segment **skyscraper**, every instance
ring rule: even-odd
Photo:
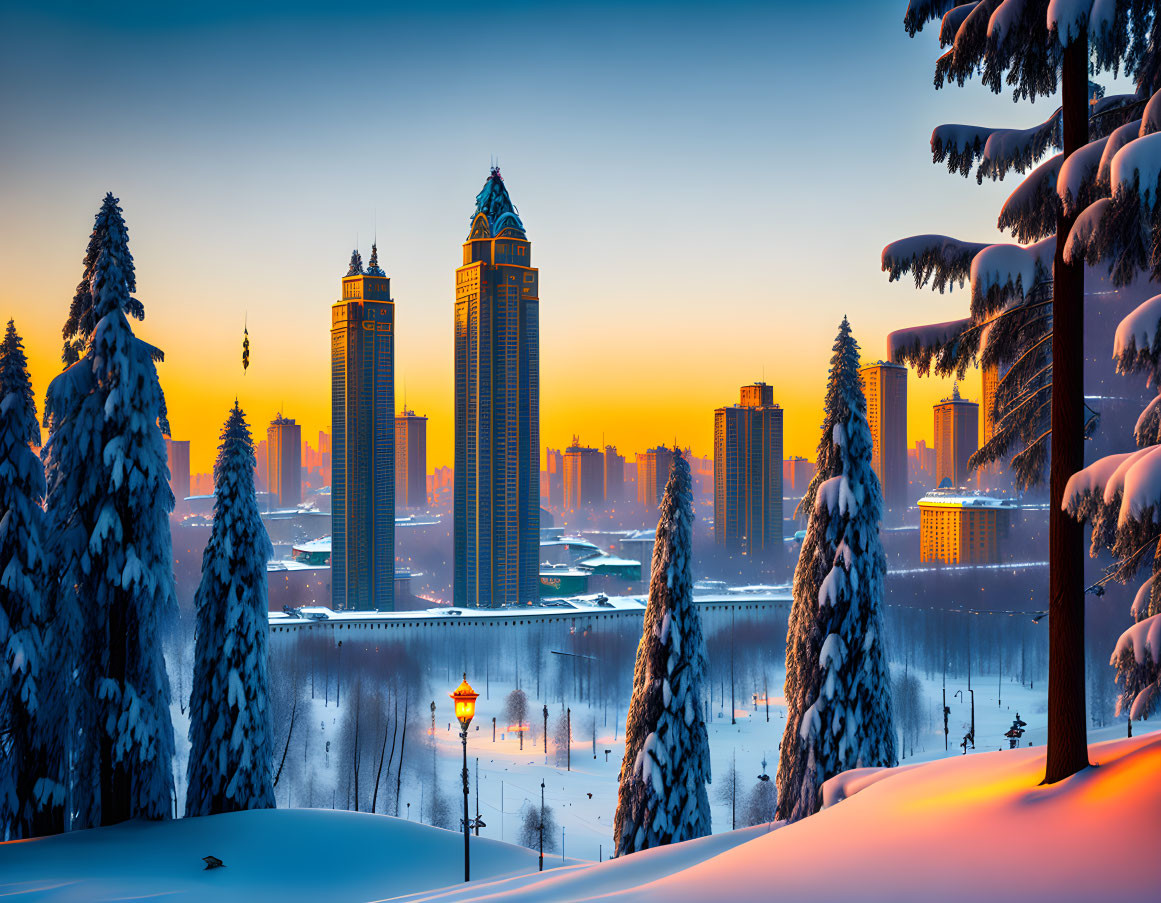
[[[958,384],[954,384],[952,396],[944,399],[934,406],[936,469],[935,478],[937,487],[941,485],[945,479],[949,480],[952,488],[967,487],[970,475],[968,460],[978,447],[979,405],[962,398],[959,393]]]
[[[982,367],[982,386],[980,410],[981,420],[980,445],[986,444],[993,436],[995,431],[994,406],[999,383],[1009,368],[1005,365],[993,364]],[[999,488],[1005,485],[1004,468],[1001,459],[990,463],[979,469],[979,477],[982,484],[990,488]]]
[[[166,437],[167,454],[170,477],[170,487],[175,499],[174,513],[180,516],[187,513],[186,499],[191,495],[190,440],[176,440]]]
[[[606,502],[615,504],[623,500],[625,489],[625,458],[618,453],[615,446],[606,445],[603,458],[604,497]]]
[[[332,305],[332,420],[331,443],[332,494],[332,602],[334,609],[389,610],[394,608],[395,427],[394,422],[394,303],[390,296],[390,282],[378,263],[375,245],[366,272],[360,254],[353,251],[348,273],[342,280],[342,298]]]
[[[564,491],[563,472],[563,454],[559,449],[547,448],[546,453],[546,492],[547,506],[558,510],[563,509],[563,495]]]
[[[604,501],[604,461],[601,452],[596,448],[580,446],[579,437],[574,435],[572,444],[564,452],[564,511],[577,511],[598,506]]]
[[[773,400],[772,387],[761,382],[741,388],[740,404],[715,410],[714,481],[715,543],[752,556],[781,548],[783,519],[783,411]]]
[[[301,428],[293,419],[285,418],[280,412],[269,426],[267,432],[267,475],[269,482],[269,491],[275,504],[283,508],[294,508],[302,502],[301,487],[302,483],[301,466]]]
[[[395,491],[396,507],[404,509],[423,509],[427,507],[426,466],[426,437],[427,417],[417,415],[406,407],[395,419],[395,444],[396,462]]]
[[[872,466],[880,481],[885,506],[900,511],[909,504],[907,458],[907,368],[884,360],[859,368],[867,403],[867,414],[873,443]]]
[[[477,199],[467,239],[463,244],[463,262],[456,272],[455,331],[455,367],[454,602],[460,606],[494,607],[517,602],[533,602],[539,598],[539,336],[538,270],[531,267],[531,246],[498,168],[494,166]]]
[[[636,479],[638,503],[650,511],[658,510],[668,480],[672,458],[672,450],[662,445],[636,454]]]

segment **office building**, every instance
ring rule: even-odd
[[[1008,534],[1015,505],[1012,501],[974,492],[947,489],[933,491],[919,499],[921,562],[940,562],[948,564],[992,564],[1000,561],[1003,540]]]
[[[657,510],[663,497],[673,458],[673,450],[664,446],[659,446],[636,454],[636,482],[638,503],[650,511]]]
[[[908,453],[909,481],[912,485],[912,496],[918,496],[917,490],[923,491],[935,488],[936,456],[935,449],[928,446],[925,440],[917,440],[914,447]]]
[[[880,361],[859,368],[867,403],[867,415],[873,443],[872,466],[881,484],[885,508],[901,512],[910,503],[908,487],[907,432],[907,367],[889,362]]]
[[[427,508],[426,460],[427,417],[417,415],[406,407],[395,419],[395,453],[396,459],[395,496],[397,509],[418,510]]]
[[[531,244],[497,167],[493,168],[477,198],[460,266],[456,271],[454,416],[455,448],[453,596],[456,606],[491,607],[536,600],[539,596],[538,554],[540,514],[539,467],[539,332],[538,271],[531,266]]]
[[[267,470],[268,488],[274,505],[283,508],[294,508],[302,502],[301,428],[293,419],[285,418],[280,412],[269,426],[267,432]]]
[[[783,460],[783,493],[793,497],[802,497],[814,476],[816,468],[815,462],[800,456],[795,456]]]
[[[546,448],[546,486],[544,494],[547,502],[547,507],[559,510],[563,509],[564,499],[564,472],[563,453],[558,449]]]
[[[783,499],[783,411],[773,400],[772,387],[761,382],[741,388],[741,404],[716,409],[715,414],[714,445],[714,531],[716,544],[747,555],[758,555],[780,549],[782,540]]]
[[[588,508],[598,507],[604,502],[604,463],[602,453],[596,448],[580,446],[579,437],[574,435],[572,444],[564,452],[564,501],[563,510],[575,512]]]
[[[936,466],[936,487],[948,485],[953,488],[967,487],[972,476],[968,466],[968,459],[978,449],[979,405],[960,396],[957,384],[953,384],[953,395],[942,400],[934,406],[934,419]]]
[[[394,364],[394,303],[390,295],[390,281],[378,264],[375,245],[366,272],[359,254],[354,251],[347,275],[341,280],[342,298],[332,305],[332,428],[331,432],[332,510],[332,600],[334,609],[390,610],[394,608],[395,435]]]

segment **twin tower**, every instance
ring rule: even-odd
[[[538,599],[539,523],[539,358],[538,273],[531,265],[531,244],[496,166],[477,198],[461,266],[456,270],[454,413],[454,603],[459,606],[492,607]],[[365,270],[357,250],[342,281],[342,298],[332,306],[332,603],[334,609],[387,610],[394,609],[394,306],[388,277],[379,266],[375,246]]]

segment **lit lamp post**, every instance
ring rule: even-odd
[[[475,712],[475,702],[479,694],[474,691],[467,682],[465,672],[463,681],[450,696],[454,702],[455,715],[461,725],[461,738],[463,746],[463,768],[462,772],[464,801],[463,817],[465,882],[470,880],[470,870],[469,847],[470,827],[468,811],[469,784],[467,758],[467,747],[468,729]]]

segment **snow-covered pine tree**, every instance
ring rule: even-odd
[[[796,821],[818,810],[818,789],[828,778],[853,767],[896,765],[896,759],[889,676],[883,648],[882,595],[886,564],[879,537],[882,502],[881,490],[871,464],[871,436],[866,417],[866,402],[858,372],[859,348],[844,317],[835,343],[824,406],[823,433],[819,449],[818,472],[807,491],[813,505],[795,577],[794,596],[787,642],[787,721],[781,746],[778,780],[778,817]]]
[[[64,797],[58,774],[50,774],[50,762],[59,761],[59,752],[46,744],[52,735],[40,727],[41,676],[54,665],[46,653],[45,633],[47,628],[44,583],[48,572],[43,541],[45,531],[43,505],[45,486],[43,466],[30,447],[40,444],[40,429],[21,339],[10,319],[0,351],[0,841],[54,832],[54,825],[62,822]]]
[[[273,550],[259,513],[254,484],[255,456],[251,433],[237,401],[225,422],[214,470],[215,500],[213,526],[203,557],[202,578],[195,599],[197,618],[194,671],[190,705],[187,817],[274,806],[270,713],[268,705],[267,608],[267,562]]]
[[[668,481],[660,508],[643,633],[637,652],[632,695],[625,727],[625,748],[614,827],[614,854],[618,856],[711,834],[711,814],[706,786],[711,779],[708,737],[702,714],[702,684],[707,662],[700,618],[693,599],[692,554],[692,490],[689,465],[675,447]]]
[[[99,243],[89,288],[95,326],[83,357],[51,382],[45,405],[50,434],[46,447],[50,557],[53,562],[53,652],[68,664],[69,679],[49,691],[57,701],[52,722],[65,738],[72,766],[71,807],[76,827],[116,823],[133,817],[162,818],[172,813],[173,730],[169,712],[169,687],[160,643],[161,625],[176,609],[168,515],[173,506],[162,430],[167,431],[164,402],[154,363],[161,353],[133,335],[124,311],[129,310],[132,263],[125,224],[115,197],[105,197],[94,228]]]
[[[892,357],[924,365],[934,357],[946,372],[976,359],[1013,365],[997,392],[998,439],[979,450],[976,465],[1016,451],[1012,464],[1023,483],[1037,478],[1046,460],[1049,464],[1050,660],[1046,784],[1061,780],[1087,765],[1084,662],[1084,583],[1081,528],[1062,508],[1067,480],[1083,466],[1083,440],[1092,420],[1085,415],[1083,376],[1084,286],[1083,253],[1066,254],[1066,244],[1084,205],[1101,196],[1103,164],[1161,81],[1156,55],[1159,23],[1153,0],[1107,3],[1088,0],[985,0],[957,5],[955,0],[911,0],[903,23],[912,36],[931,20],[941,18],[940,43],[951,48],[936,63],[936,88],[978,76],[996,94],[1011,86],[1015,101],[1060,93],[1062,107],[1042,123],[1023,130],[960,125],[938,125],[930,140],[934,159],[965,175],[978,162],[977,181],[1030,170],[1050,147],[1062,152],[1036,168],[1008,199],[997,223],[1021,241],[1043,240],[1027,246],[961,242],[938,235],[916,236],[885,247],[882,264],[893,280],[910,269],[919,286],[931,279],[941,291],[950,283],[971,278],[971,315],[965,320],[901,332],[892,337]],[[1105,98],[1088,80],[1090,71],[1116,71],[1122,67],[1137,78],[1137,93]]]

